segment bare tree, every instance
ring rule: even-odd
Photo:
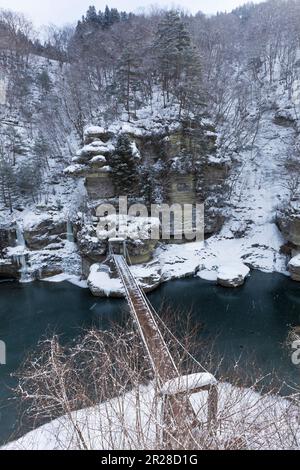
[[[22,400],[22,422],[30,420],[35,426],[54,420],[43,433],[35,434],[45,436],[54,448],[65,449],[107,449],[111,450],[132,449],[268,449],[276,448],[293,449],[299,445],[300,432],[298,418],[299,410],[297,393],[287,401],[275,394],[275,388],[263,395],[259,393],[262,377],[256,379],[251,388],[243,388],[241,381],[229,383],[229,377],[219,377],[219,406],[215,421],[209,421],[207,410],[207,392],[200,391],[194,396],[189,390],[183,374],[198,372],[200,366],[191,359],[193,331],[180,337],[180,349],[166,323],[162,320],[161,327],[179,367],[181,384],[181,393],[189,397],[195,411],[196,420],[182,417],[180,429],[174,435],[174,422],[168,415],[163,387],[155,380],[151,366],[137,333],[128,328],[104,332],[93,330],[86,332],[74,346],[62,346],[57,336],[40,343],[38,350],[27,359],[18,375],[19,383],[16,391]],[[23,444],[27,448],[47,447],[47,442],[37,443],[31,436],[19,441],[19,449]],[[205,353],[206,363],[218,369],[217,355]]]

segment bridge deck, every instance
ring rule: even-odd
[[[140,287],[131,272],[123,255],[112,255],[119,275],[124,287],[128,304],[137,324],[143,341],[146,348],[154,370],[163,383],[173,378],[178,376],[178,371],[173,359],[162,335],[148,303]]]
[[[144,294],[131,272],[123,255],[115,255],[111,253],[119,275],[124,287],[127,301],[140,333],[143,342],[146,349],[155,374],[162,386],[171,379],[179,377],[179,373],[166,343],[162,335],[152,312],[151,307]],[[180,448],[180,442],[184,443],[186,438],[191,432],[191,428],[198,427],[199,423],[196,419],[195,413],[189,400],[189,392],[176,394],[168,396],[164,395],[163,419],[164,423],[163,438],[167,449]],[[199,387],[208,391],[208,423],[215,423],[217,411],[217,393],[216,386]]]

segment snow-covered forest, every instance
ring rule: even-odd
[[[127,251],[132,265],[129,269],[143,292],[150,293],[169,280],[195,277],[235,291],[247,282],[253,271],[284,274],[292,282],[300,281],[300,0],[270,0],[256,4],[248,3],[229,12],[211,15],[153,8],[144,13],[123,12],[109,6],[100,12],[92,5],[76,24],[62,27],[52,25],[39,32],[24,14],[0,9],[0,280],[12,280],[27,284],[42,280],[54,283],[69,281],[96,298],[124,298],[126,290],[110,257],[110,239],[99,239],[97,207],[102,203],[117,206],[119,196],[127,196],[130,203],[143,204],[148,208],[153,204],[204,204],[204,241],[188,243],[188,239],[151,240],[135,234],[147,231],[149,221],[137,216],[125,221],[128,228]],[[135,369],[142,355],[134,335],[132,351],[124,346],[132,331],[108,336],[89,331],[81,346],[65,352],[54,339],[41,344],[37,361],[31,360],[15,391],[29,402],[29,409],[37,424],[54,421],[10,446],[30,448],[152,448],[165,445],[154,432],[162,418],[149,363]],[[240,382],[228,384],[229,378],[216,377],[222,382],[219,416],[207,422],[209,434],[188,429],[188,438],[180,445],[192,448],[235,449],[299,448],[299,390],[288,399],[273,396],[270,387],[266,396],[259,395],[258,376],[254,388],[240,388]],[[102,388],[94,394],[78,378],[83,356],[91,370],[106,354],[107,368],[93,378],[93,386]],[[207,389],[195,398],[194,408],[203,417]],[[292,339],[299,339],[299,317],[292,324]],[[113,357],[118,366],[116,383],[111,384]],[[101,414],[103,427],[88,433]],[[182,367],[181,374],[200,372],[190,367]],[[88,357],[89,350],[95,351],[96,359]],[[49,397],[42,400],[44,390],[49,391]],[[109,349],[115,341],[117,353]],[[64,364],[64,377],[58,364]],[[53,438],[61,432],[61,441]],[[54,396],[60,396],[56,406]],[[156,406],[154,420],[152,405]]]
[[[273,1],[255,5],[247,4],[227,14],[223,13],[208,17],[200,13],[193,15],[155,10],[145,15],[130,14],[107,8],[102,13],[91,7],[74,28],[49,27],[47,40],[42,43],[30,22],[20,14],[1,11],[1,191],[1,250],[8,266],[1,271],[16,278],[18,273],[9,261],[14,254],[15,234],[19,227],[25,237],[29,273],[34,279],[69,271],[64,262],[64,241],[67,237],[67,223],[71,220],[84,267],[73,252],[70,271],[87,278],[90,265],[105,255],[106,247],[94,247],[93,219],[97,202],[125,194],[148,205],[153,202],[183,202],[178,188],[190,185],[189,201],[206,202],[205,234],[212,235],[227,229],[227,238],[237,238],[254,230],[254,243],[269,247],[270,257],[264,261],[255,260],[250,248],[234,243],[237,259],[247,255],[252,266],[285,271],[287,261],[281,257],[280,248],[285,243],[274,224],[276,220],[287,242],[287,255],[296,243],[289,215],[297,210],[298,185],[299,49],[299,3],[295,1]],[[104,180],[93,177],[106,171],[112,173]],[[256,231],[266,221],[264,233]],[[143,248],[152,252],[155,246]],[[97,144],[103,138],[104,145]]]

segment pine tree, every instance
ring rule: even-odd
[[[33,152],[36,159],[37,164],[41,170],[47,168],[49,168],[48,158],[47,158],[50,152],[49,146],[47,142],[41,133],[40,132],[34,143]]]
[[[104,20],[104,13],[100,10],[99,9],[98,16],[98,21],[102,28],[103,28]]]
[[[133,154],[131,144],[129,138],[125,135],[121,135],[118,139],[115,152],[111,157],[109,162],[111,167],[113,171],[112,175],[115,187],[118,192],[119,196],[124,196],[134,194],[136,194],[136,190],[138,185],[138,161],[137,157]]]
[[[113,24],[119,22],[120,22],[120,14],[117,9],[113,8],[112,8],[110,12],[110,18],[111,24]]]
[[[86,17],[86,21],[90,23],[93,23],[97,24],[98,22],[98,17],[95,6],[90,6],[87,12]]]
[[[126,110],[128,114],[128,121],[130,121],[132,111],[136,112],[136,107],[137,93],[140,87],[139,63],[136,57],[136,52],[132,46],[127,46],[123,51],[117,65],[116,82],[118,93],[119,98],[124,104]]]
[[[181,117],[183,110],[196,112],[204,103],[204,97],[202,92],[201,73],[201,67],[200,58],[196,50],[190,45],[185,51],[182,67],[182,72],[180,78],[178,79],[173,92],[179,103],[179,119]]]
[[[169,100],[171,91],[178,99],[180,106],[180,116],[183,109],[195,98],[197,102],[199,101],[197,96],[199,92],[200,82],[200,62],[199,57],[196,52],[191,43],[190,36],[178,12],[170,10],[159,24],[154,45],[158,67],[158,71],[160,78],[164,96],[165,106]]]
[[[128,21],[128,20],[129,14],[128,16],[127,12],[121,12],[120,15],[120,21]]]
[[[108,6],[106,6],[104,13],[103,23],[103,27],[107,29],[108,28],[112,25],[111,16],[111,12]]]
[[[52,83],[51,79],[47,70],[43,70],[37,77],[37,80],[42,89],[45,93],[49,93],[51,89],[52,85]]]
[[[142,178],[140,182],[139,195],[144,199],[145,203],[149,208],[154,201],[154,188],[156,181],[154,180],[154,176],[151,171],[151,170],[146,167],[144,167],[141,172]]]

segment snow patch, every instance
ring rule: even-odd
[[[104,296],[109,297],[113,296],[122,297],[125,295],[124,289],[120,279],[118,278],[111,278],[109,269],[104,271],[104,267],[98,264],[93,264],[90,269],[90,273],[87,282],[90,289],[94,295],[99,296]]]
[[[193,374],[176,378],[169,381],[162,386],[161,393],[164,395],[174,395],[184,393],[188,390],[188,391],[192,391],[196,389],[203,388],[209,386],[217,385],[217,381],[213,375],[209,373],[196,373],[198,374]]]
[[[88,288],[87,281],[80,279],[80,277],[75,275],[71,275],[66,273],[62,273],[48,278],[42,279],[42,281],[52,283],[68,282],[78,287],[86,289]]]

